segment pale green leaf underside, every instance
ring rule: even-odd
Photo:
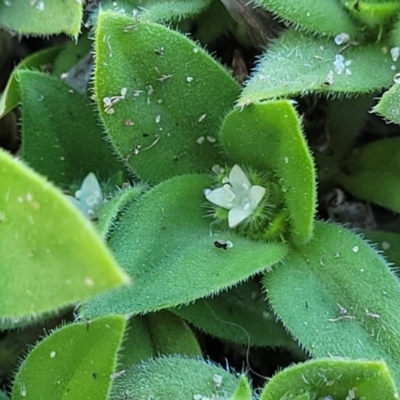
[[[230,398],[235,391],[239,383],[239,379],[235,376],[224,369],[220,367],[199,359],[194,359],[174,357],[163,357],[139,364],[134,365],[130,368],[122,375],[114,380],[110,398],[110,400],[125,400],[127,395],[132,399],[166,399],[183,400],[194,399],[196,395],[201,395],[205,398]],[[215,380],[217,375],[223,380],[218,388]]]
[[[24,319],[28,319],[64,306],[86,300],[98,293],[127,282],[127,278],[99,237],[90,222],[77,211],[71,202],[48,182],[5,152],[0,152],[0,261],[0,273],[2,277],[2,289],[0,293],[0,319],[5,323],[17,323]]]
[[[87,399],[106,400],[111,386],[111,376],[116,366],[116,358],[123,336],[125,328],[125,317],[115,315],[99,318],[88,323],[84,322],[68,325],[57,330],[41,342],[31,351],[19,370],[14,383],[12,394],[12,400],[63,399],[67,398],[76,399]]]
[[[239,86],[220,65],[195,43],[184,36],[163,26],[152,23],[139,23],[129,17],[110,12],[101,12],[99,16],[96,35],[96,54],[95,91],[101,118],[116,149],[140,178],[151,183],[157,183],[170,177],[187,172],[204,172],[222,158],[215,144],[215,136],[220,124],[221,116],[229,110],[239,93]],[[111,107],[106,105],[107,98],[114,102]],[[120,100],[121,92],[126,94]]]
[[[351,46],[340,54],[345,58],[335,67],[334,62],[339,55],[340,46],[336,45],[332,39],[314,37],[294,30],[289,29],[269,48],[245,87],[238,102],[240,106],[282,96],[292,96],[311,93],[322,93],[335,96],[353,94],[368,93],[389,87],[399,66],[399,60],[394,63],[386,47],[386,55],[382,52],[383,45]]]
[[[288,329],[307,351],[316,357],[339,356],[354,358],[383,359],[388,365],[398,385],[400,381],[400,338],[397,333],[400,329],[400,318],[398,312],[400,308],[400,286],[398,281],[382,258],[361,238],[345,228],[332,224],[316,223],[314,238],[298,252],[294,251],[286,258],[284,263],[265,276],[264,283],[268,291],[268,297],[276,313]],[[340,313],[341,307],[347,310],[347,314]]]
[[[201,299],[196,301],[193,305],[183,306],[175,309],[171,309],[172,312],[188,320],[191,324],[212,335],[229,341],[235,343],[246,345],[265,346],[291,346],[294,342],[285,331],[281,323],[277,322],[266,301],[259,301],[263,297],[260,286],[256,281],[252,280],[247,282],[209,299]]]
[[[53,61],[55,57],[59,54],[62,48],[60,47],[51,47],[32,54],[19,63],[10,75],[6,86],[0,97],[0,118],[4,117],[8,113],[17,106],[20,100],[20,95],[18,86],[17,75],[18,71],[24,69],[40,69]]]
[[[287,368],[276,375],[268,382],[261,395],[260,400],[295,399],[306,391],[312,399],[363,399],[368,400],[397,399],[399,395],[385,363],[381,361],[361,361],[326,358],[313,360]]]
[[[121,351],[119,353],[119,368],[124,369],[129,367],[133,364],[161,355],[171,355],[178,354],[190,356],[201,356],[201,349],[193,332],[185,322],[180,318],[165,310],[143,316],[135,316],[130,318]]]
[[[285,194],[286,203],[289,211],[293,239],[298,242],[306,242],[312,235],[316,202],[316,190],[314,164],[301,130],[300,119],[290,102],[284,100],[262,104],[253,104],[241,111],[237,109],[227,115],[221,129],[220,136],[223,147],[232,160],[239,163],[257,168],[260,172],[271,170],[275,171],[280,178],[280,184]]]
[[[63,33],[75,37],[79,35],[83,11],[83,5],[80,1],[74,0],[53,0],[49,1],[41,0],[28,1],[24,0],[8,0],[0,2],[0,24],[20,34],[27,35],[50,35]]]
[[[22,157],[33,169],[59,185],[67,185],[86,176],[89,172],[94,172],[99,179],[105,180],[119,171],[124,171],[124,166],[121,161],[117,160],[112,148],[105,140],[103,129],[99,124],[92,106],[86,97],[76,92],[59,79],[37,71],[21,70],[17,75],[19,80],[22,109]]]
[[[378,103],[374,108],[374,112],[380,115],[386,119],[390,122],[393,122],[400,125],[400,109],[399,105],[400,103],[400,84],[394,84],[389,90],[384,93],[382,97]]]
[[[332,37],[345,32],[353,38],[360,36],[360,32],[357,26],[337,0],[299,0],[257,0],[254,2],[263,6],[274,13],[279,17],[288,21],[293,25],[302,29],[324,35],[327,35]]]
[[[240,282],[281,260],[287,254],[287,246],[280,243],[267,244],[246,239],[229,232],[212,232],[211,220],[205,218],[205,199],[203,190],[210,185],[211,179],[203,175],[185,175],[163,182],[142,196],[130,206],[122,216],[109,243],[110,247],[118,260],[134,281],[134,285],[118,289],[85,304],[82,311],[86,317],[111,313],[121,313],[138,314],[187,303],[202,297],[209,296]],[[226,251],[214,246],[214,241],[219,239],[230,240],[234,247]]]

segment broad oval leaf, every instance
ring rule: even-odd
[[[291,333],[313,357],[339,356],[360,359],[379,359],[385,361],[394,377],[396,384],[400,384],[400,337],[396,334],[400,329],[400,320],[397,313],[400,308],[400,285],[398,280],[382,257],[359,236],[338,225],[318,221],[316,225],[313,239],[297,251],[293,250],[284,263],[265,275],[264,284],[268,294],[268,298],[276,314]]]
[[[282,243],[267,243],[257,242],[238,236],[231,232],[213,232],[213,227],[205,216],[205,199],[203,190],[211,184],[211,178],[203,175],[185,175],[173,178],[158,185],[129,206],[122,216],[110,240],[109,245],[117,259],[134,281],[134,285],[118,289],[85,304],[82,310],[84,316],[89,317],[111,313],[137,314],[176,306],[202,297],[209,296],[249,278],[252,275],[264,270],[269,266],[283,259],[287,253],[287,246]],[[214,242],[219,239],[230,240],[233,244],[233,248],[226,250],[215,247]]]
[[[360,30],[337,0],[332,0],[284,0],[256,0],[255,2],[263,6],[271,11],[281,19],[285,19],[290,23],[298,28],[315,33],[330,36],[335,36],[344,32],[353,38],[360,36]]]
[[[394,76],[400,65],[400,60],[393,61],[387,48],[382,44],[359,46],[351,46],[344,51],[340,52],[341,47],[336,45],[332,39],[319,38],[299,32],[293,29],[289,29],[269,48],[247,83],[238,101],[238,105],[243,106],[268,99],[284,96],[306,95],[312,93],[330,94],[335,97],[339,96],[358,95],[362,93],[370,93],[391,86]]]
[[[275,375],[266,385],[259,400],[293,399],[297,399],[306,393],[313,399],[358,399],[373,400],[390,399],[395,400],[399,398],[399,394],[385,363],[381,361],[363,361],[340,359],[322,358],[289,367]]]
[[[0,327],[8,326],[30,320],[43,314],[65,306],[86,300],[100,292],[128,282],[128,278],[115,261],[89,221],[76,210],[74,205],[48,182],[5,152],[0,150],[0,261],[0,269],[3,285],[0,294]]]
[[[117,160],[112,148],[105,140],[103,131],[98,122],[92,106],[86,97],[73,90],[63,82],[58,79],[37,71],[22,70],[18,72],[22,109],[22,152],[23,158],[32,168],[57,184],[67,185],[93,171],[104,181],[117,172],[123,173],[125,168],[121,161]]]
[[[295,242],[306,242],[312,235],[316,202],[316,189],[314,164],[301,130],[301,125],[299,117],[289,101],[278,101],[262,104],[254,104],[241,111],[237,109],[228,114],[225,118],[220,133],[220,138],[224,149],[231,159],[239,163],[251,165],[261,171],[274,170],[280,179],[280,183],[285,194],[286,203],[290,214],[291,236]]]
[[[121,344],[125,328],[125,317],[114,315],[96,319],[90,322],[76,323],[62,327],[54,332],[37,345],[29,354],[22,364],[14,382],[12,393],[12,400],[63,399],[67,398],[76,399],[86,399],[107,400],[112,381],[112,377],[117,361],[117,352]]]
[[[49,1],[41,0],[30,1],[20,0],[8,0],[0,2],[0,23],[4,26],[23,35],[50,35],[64,33],[73,37],[77,37],[80,31],[83,13],[83,5],[81,1],[73,0],[53,0]]]
[[[204,172],[222,158],[214,142],[220,123],[221,116],[229,110],[239,93],[239,86],[217,62],[195,43],[184,36],[163,26],[154,23],[140,22],[126,16],[110,12],[100,12],[96,33],[95,92],[100,115],[113,145],[140,178],[150,183],[157,183],[172,176],[190,172]]]
[[[164,357],[133,365],[114,380],[110,397],[110,400],[139,399],[149,399],[147,398],[181,400],[211,398],[230,398],[237,388],[239,382],[239,378],[220,367],[200,359],[194,359],[175,357]]]

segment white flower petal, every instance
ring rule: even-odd
[[[227,209],[231,209],[233,205],[231,200],[233,195],[233,199],[234,199],[234,195],[230,189],[229,185],[224,185],[224,187],[218,188],[213,190],[207,194],[206,195],[207,200],[216,205]]]
[[[228,216],[228,223],[230,228],[234,228],[235,227],[243,221],[249,216],[252,214],[253,210],[249,208],[245,209],[242,207],[237,206],[230,210]]]
[[[258,205],[264,196],[266,191],[267,190],[263,187],[258,185],[253,185],[250,190],[250,194],[252,205],[252,209],[254,210]]]
[[[237,191],[241,191],[245,190],[246,191],[250,190],[251,184],[247,177],[239,165],[234,165],[229,175],[229,181],[232,187],[235,195]]]

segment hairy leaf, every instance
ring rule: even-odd
[[[255,0],[255,3],[259,4],[271,11],[279,17],[288,21],[293,25],[301,29],[332,37],[345,32],[353,38],[360,36],[360,30],[354,22],[349,16],[337,0],[287,0],[283,1],[279,0]]]
[[[119,267],[89,221],[80,214],[72,203],[48,182],[5,152],[0,150],[0,185],[1,189],[0,200],[0,271],[2,278],[2,289],[0,293],[0,326],[4,327],[28,321],[43,314],[67,305],[83,301],[103,291],[128,282],[128,278]]]
[[[64,33],[73,37],[77,37],[79,33],[83,14],[83,6],[81,1],[71,0],[53,0],[49,1],[41,0],[25,1],[27,0],[5,0],[0,3],[0,23],[9,29],[23,35],[48,35]]]
[[[213,233],[209,222],[205,217],[203,190],[210,184],[211,179],[203,175],[184,175],[163,182],[131,204],[121,218],[108,244],[119,262],[133,279],[135,284],[96,298],[84,305],[82,312],[87,317],[112,313],[137,314],[171,307],[211,295],[236,284],[263,270],[282,259],[287,254],[287,246],[282,243],[265,243],[252,241],[229,232]],[[233,248],[226,250],[216,247],[213,242],[219,239],[230,240],[233,244]]]
[[[316,202],[316,190],[314,164],[301,130],[301,125],[299,117],[289,101],[277,101],[264,104],[254,104],[241,111],[237,109],[227,115],[221,128],[220,137],[223,146],[228,155],[237,162],[253,166],[261,172],[271,170],[275,171],[279,177],[290,215],[291,233],[293,240],[300,242],[306,242],[312,235]]]
[[[193,359],[174,357],[163,357],[134,365],[125,371],[125,373],[115,379],[113,383],[110,400],[139,399],[145,399],[149,398],[183,400],[202,398],[230,398],[237,388],[239,380],[236,376],[228,372],[224,369],[200,359]]]
[[[395,72],[400,66],[400,60],[394,61],[384,45],[351,46],[344,51],[331,40],[326,38],[316,38],[289,28],[271,47],[261,60],[256,70],[249,80],[238,101],[238,105],[243,106],[248,104],[282,96],[288,96],[303,95],[311,93],[322,93],[336,96],[351,95],[357,95],[361,93],[369,93],[391,86]]]
[[[373,111],[380,115],[386,119],[390,122],[393,122],[400,125],[400,111],[399,107],[400,99],[400,84],[396,83],[389,90],[384,93],[382,97],[374,108]]]
[[[22,151],[24,160],[38,172],[44,175],[50,180],[58,184],[68,184],[92,172],[104,180],[113,174],[125,170],[122,162],[117,160],[110,145],[103,138],[104,134],[93,111],[93,108],[85,96],[78,93],[69,88],[65,83],[51,76],[35,71],[21,70],[18,74],[20,86],[22,109]]]
[[[107,400],[111,385],[112,375],[116,366],[116,356],[123,337],[125,326],[125,317],[114,315],[96,319],[89,323],[85,322],[68,325],[57,330],[41,342],[31,351],[19,370],[13,385],[12,400],[65,399],[65,398]]]
[[[381,359],[386,362],[398,386],[400,382],[400,338],[397,333],[400,329],[400,318],[398,312],[400,305],[400,286],[398,280],[390,270],[387,264],[379,254],[358,236],[345,228],[332,224],[320,222],[316,224],[314,238],[302,248],[295,250],[285,259],[285,263],[265,275],[264,282],[272,306],[282,322],[307,351],[315,357],[338,356],[353,358]]]
[[[293,399],[304,398],[296,396],[303,396],[306,392],[311,398],[326,399],[363,399],[368,400],[397,399],[399,396],[390,373],[385,363],[381,361],[362,361],[339,359],[323,358],[321,359],[313,360],[287,368],[276,375],[268,382],[261,395],[259,400]]]
[[[173,176],[188,172],[202,172],[208,170],[221,157],[215,144],[215,136],[219,126],[221,117],[232,105],[239,92],[239,85],[209,55],[186,37],[163,26],[152,23],[139,23],[129,17],[109,12],[100,12],[96,34],[96,55],[95,89],[100,115],[106,127],[112,143],[121,156],[125,158],[134,172],[142,179],[154,184]]]

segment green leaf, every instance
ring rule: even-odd
[[[9,29],[15,31],[19,34],[28,35],[50,35],[64,33],[73,37],[77,37],[79,33],[83,14],[83,5],[81,1],[73,0],[54,0],[50,1],[38,0],[29,1],[21,0],[5,0],[0,3],[0,23]]]
[[[98,219],[96,226],[97,230],[104,239],[109,238],[112,233],[119,218],[128,206],[130,202],[134,201],[138,197],[146,190],[147,186],[143,184],[138,184],[132,187],[127,187],[117,192],[111,199],[100,204],[94,211],[94,219]]]
[[[241,111],[237,109],[227,115],[221,128],[220,137],[223,146],[228,155],[236,162],[253,166],[260,171],[274,170],[277,174],[286,200],[286,204],[290,214],[291,234],[294,241],[299,242],[306,242],[312,236],[316,203],[316,190],[314,164],[301,130],[301,123],[298,115],[289,101],[277,101],[264,104],[252,105]]]
[[[281,19],[285,19],[291,24],[303,30],[309,31],[333,37],[344,32],[351,36],[353,39],[360,36],[360,30],[354,22],[348,15],[338,1],[332,0],[304,0],[300,1],[296,0],[256,0],[255,3],[260,4],[275,14]]]
[[[68,325],[57,330],[41,342],[31,351],[21,367],[15,379],[12,392],[12,400],[65,399],[65,398],[107,400],[110,389],[112,374],[116,366],[116,355],[121,343],[125,328],[125,317],[115,315],[101,318],[94,320],[89,323],[85,322]]]
[[[238,386],[236,390],[231,398],[233,400],[252,400],[253,398],[252,389],[250,384],[246,376],[245,375],[241,375],[240,380]]]
[[[400,200],[397,195],[400,189],[400,181],[399,177],[400,163],[400,138],[394,137],[373,142],[350,154],[348,160],[346,171],[342,173],[338,176],[338,181],[351,193],[357,197],[382,206],[396,212],[400,212]],[[374,182],[373,186],[370,182]]]
[[[366,0],[341,0],[341,2],[351,17],[370,27],[380,26],[387,22],[395,17],[400,8],[400,3],[396,0],[380,0],[376,1]]]
[[[3,284],[0,293],[0,326],[4,327],[28,321],[43,314],[67,305],[83,301],[103,291],[128,282],[128,278],[119,267],[89,221],[76,210],[74,205],[48,182],[5,152],[0,150],[0,185],[1,189],[0,204],[0,272]]]
[[[317,38],[294,30],[289,29],[270,47],[245,87],[237,105],[244,106],[248,104],[282,96],[305,95],[311,93],[323,93],[335,96],[354,95],[362,93],[370,93],[390,86],[393,81],[394,71],[400,67],[400,60],[394,62],[386,48],[386,55],[384,45],[351,46],[340,54],[340,48],[333,41],[326,38]]]
[[[400,286],[398,280],[382,257],[371,247],[357,235],[346,229],[337,225],[319,222],[315,228],[314,238],[302,248],[295,250],[285,259],[285,263],[265,275],[264,282],[268,294],[268,298],[276,313],[286,327],[309,353],[315,357],[340,356],[352,358],[381,359],[385,361],[394,376],[397,386],[400,382],[400,337],[396,334],[400,329],[398,314],[400,307]]]
[[[239,379],[235,376],[224,369],[200,359],[190,359],[175,357],[163,357],[139,364],[135,364],[114,380],[110,397],[110,400],[139,399],[146,399],[150,398],[159,399],[168,399],[181,400],[211,398],[230,398],[235,391],[239,383]]]
[[[151,183],[156,183],[172,176],[188,172],[207,172],[215,162],[221,158],[214,139],[220,124],[221,115],[226,113],[239,93],[239,85],[228,75],[226,71],[195,43],[184,36],[163,26],[152,23],[139,23],[128,17],[108,12],[100,12],[96,34],[96,56],[95,91],[100,114],[112,143],[122,157],[126,159],[135,173],[142,179]]]
[[[210,6],[212,0],[135,0],[121,1],[117,2],[108,0],[102,0],[102,9],[106,11],[113,11],[127,15],[134,15],[136,19],[140,20],[156,22],[177,21],[183,20],[185,18],[193,17],[205,10]]]
[[[92,106],[86,97],[74,91],[63,82],[51,76],[35,71],[22,70],[18,72],[20,87],[22,107],[22,153],[25,161],[38,172],[57,184],[69,184],[91,172],[95,172],[103,181],[118,171],[123,171],[124,167],[121,162],[117,160],[110,145],[104,139],[104,133],[98,122]]]
[[[381,361],[362,361],[339,359],[316,359],[287,368],[276,375],[268,382],[261,395],[260,400],[295,399],[317,398],[322,399],[363,399],[367,400],[398,399],[399,395],[385,363]],[[296,397],[305,395],[304,391],[311,397]]]
[[[238,283],[263,270],[284,258],[287,253],[287,246],[282,243],[265,243],[252,241],[229,232],[212,233],[209,221],[205,217],[203,190],[210,184],[211,179],[203,175],[186,175],[173,178],[160,184],[132,203],[122,216],[109,243],[110,247],[117,259],[135,282],[135,285],[118,289],[85,304],[82,310],[84,316],[88,317],[110,313],[122,313],[137,314],[171,307],[213,294]],[[233,244],[233,248],[226,250],[215,247],[214,242],[219,239],[230,240]]]
[[[395,83],[389,90],[384,93],[382,97],[374,108],[373,111],[380,115],[386,119],[390,122],[393,122],[400,125],[400,112],[399,108],[400,98],[400,84]]]
[[[171,309],[172,312],[188,320],[190,323],[204,331],[215,336],[231,342],[245,345],[264,346],[284,346],[289,347],[293,345],[293,341],[288,335],[281,324],[277,322],[267,302],[259,300],[263,298],[260,286],[254,279],[247,282],[209,299],[203,299],[197,300],[194,304],[173,309]]]
[[[40,70],[45,68],[48,64],[52,62],[62,49],[61,47],[51,47],[34,53],[26,58],[18,64],[11,74],[9,78],[6,86],[0,97],[0,118],[2,118],[18,105],[20,98],[17,76],[18,71],[24,69],[31,69],[35,68]]]
[[[147,359],[161,355],[171,355],[176,354],[192,356],[201,356],[202,352],[200,347],[194,334],[187,324],[178,317],[167,311],[154,312],[144,316],[135,316],[130,318],[128,327],[123,344],[123,348],[119,354],[119,368],[126,368],[134,364]]]

